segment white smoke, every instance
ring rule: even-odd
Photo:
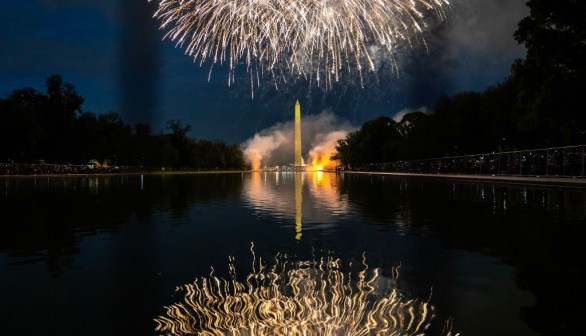
[[[272,127],[276,130],[270,131],[265,135],[255,134],[253,138],[246,142],[244,153],[247,163],[251,163],[253,171],[261,168],[260,164],[264,161],[265,163],[271,159],[272,152],[284,145],[289,144],[291,139],[289,129],[286,134],[279,129],[280,124]]]
[[[422,106],[416,109],[415,109],[407,107],[404,108],[393,115],[392,119],[396,122],[400,122],[405,115],[414,112],[421,112],[425,114],[430,114],[430,112],[426,106]]]
[[[343,139],[348,135],[348,131],[344,130],[339,130],[324,134],[318,134],[315,138],[315,144],[309,152],[308,158],[307,162],[317,169],[334,169],[337,164],[331,163],[330,158],[336,151],[336,147],[338,140]]]
[[[277,124],[261,131],[243,143],[245,159],[246,163],[250,164],[254,170],[267,166],[273,166],[291,164],[294,162],[294,120]],[[336,141],[343,138],[349,133],[357,128],[340,119],[332,113],[328,111],[324,111],[317,115],[302,116],[301,125],[302,155],[306,163],[310,164],[317,154],[329,157],[331,150],[335,148]]]
[[[472,90],[482,90],[487,86],[501,82],[509,75],[511,65],[515,59],[524,57],[526,53],[525,47],[517,43],[513,36],[520,21],[530,13],[525,1],[503,0],[469,0],[467,1],[460,1],[458,6],[453,6],[454,10],[451,24],[446,27],[442,42],[445,49],[440,60],[446,74],[453,79],[453,92],[462,92]]]

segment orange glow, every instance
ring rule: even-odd
[[[325,146],[317,146],[311,150],[309,154],[310,158],[311,165],[310,170],[320,171],[327,170],[334,170],[339,162],[335,160],[330,160],[330,158],[335,152],[335,147],[329,148]]]
[[[321,186],[323,179],[323,174],[324,176],[323,170],[320,170],[321,167],[318,167],[318,169],[315,175],[316,184]]]
[[[315,141],[316,145],[310,150],[308,155],[309,159],[308,160],[311,164],[310,170],[318,171],[323,170],[335,170],[340,163],[336,160],[329,159],[337,152],[336,147],[338,140],[345,138],[348,132],[341,130],[325,134],[317,135]]]
[[[320,208],[329,209],[336,209],[340,208],[338,193],[338,180],[336,174],[320,171],[318,171],[312,175],[313,179],[309,185],[309,190],[314,202],[318,203]]]

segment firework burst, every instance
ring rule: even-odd
[[[158,8],[153,16],[161,21],[161,28],[167,31],[165,38],[176,42],[176,46],[184,48],[186,53],[202,64],[209,60],[212,64],[228,64],[229,70],[228,85],[234,83],[235,77],[234,73],[239,63],[244,63],[250,75],[252,88],[266,72],[276,79],[285,79],[290,75],[304,78],[328,89],[341,78],[341,71],[358,72],[362,86],[364,69],[376,70],[374,58],[381,52],[390,58],[391,71],[397,71],[397,64],[393,55],[399,46],[406,43],[411,46],[415,42],[426,44],[421,34],[426,26],[425,17],[431,15],[444,19],[448,0],[158,0]]]

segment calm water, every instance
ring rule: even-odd
[[[316,260],[326,254],[339,259],[348,273],[367,264],[369,270],[377,269],[383,279],[393,279],[393,269],[400,265],[398,278],[387,287],[399,288],[406,297],[428,301],[437,315],[427,334],[436,334],[444,320],[452,321],[452,330],[467,335],[564,335],[580,331],[584,314],[584,240],[581,234],[586,223],[586,194],[585,189],[460,182],[443,179],[319,173],[239,173],[228,174],[79,177],[40,177],[0,179],[0,335],[157,335],[155,319],[166,314],[165,307],[184,301],[184,295],[175,288],[210,275],[228,279],[229,256],[233,256],[239,278],[245,276],[255,262],[286,254],[291,261]]]

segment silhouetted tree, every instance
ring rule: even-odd
[[[396,126],[398,131],[401,135],[403,144],[398,154],[401,159],[417,159],[423,157],[437,156],[439,145],[437,132],[433,127],[432,118],[423,112],[415,111],[404,115],[401,120]]]
[[[179,120],[169,120],[167,123],[167,129],[171,131],[171,133],[167,135],[172,145],[177,152],[178,160],[176,166],[177,169],[186,168],[190,165],[190,157],[192,153],[193,149],[193,142],[187,137],[187,133],[192,129],[190,125],[183,126]]]
[[[343,168],[347,170],[352,170],[357,167],[355,167],[355,162],[358,162],[357,158],[358,156],[358,148],[357,144],[358,134],[358,130],[350,133],[343,139],[338,140],[336,147],[336,153],[330,157],[333,160],[338,160]]]
[[[517,126],[533,140],[543,139],[538,144],[545,146],[571,144],[585,140],[582,133],[586,131],[586,116],[581,110],[583,92],[586,88],[586,20],[586,2],[578,0],[529,0],[530,15],[520,22],[514,36],[516,40],[526,46],[527,54],[525,60],[517,60],[513,67],[514,79],[519,87],[519,99],[522,108],[517,119]]]
[[[242,149],[240,145],[232,144],[224,144],[225,148],[224,150],[226,154],[226,164],[225,169],[232,169],[236,170],[240,169],[244,169],[245,165],[244,155]]]
[[[367,122],[357,131],[352,132],[344,139],[339,140],[336,147],[337,153],[332,158],[342,161],[340,162],[349,169],[355,168],[369,163],[382,162],[389,162],[400,158],[400,151],[402,144],[402,137],[396,122],[393,119],[383,116]]]
[[[464,92],[452,97],[446,97],[439,102],[435,108],[434,119],[439,130],[440,138],[435,140],[441,141],[444,147],[443,155],[449,155],[470,154],[475,152],[484,147],[484,140],[479,136],[488,125],[486,116],[481,113],[480,107],[482,104],[482,94],[475,92]]]
[[[89,112],[81,112],[77,119],[73,137],[77,141],[73,141],[72,145],[73,149],[71,153],[73,162],[81,163],[83,162],[87,162],[92,159],[96,159],[103,161],[104,157],[97,157],[95,150],[98,144],[97,143],[99,129],[98,118],[93,114]]]
[[[30,88],[16,89],[6,99],[0,99],[0,162],[33,162],[40,159],[53,163],[86,163],[91,159],[116,165],[130,165],[147,168],[175,167],[185,169],[241,169],[244,165],[242,150],[239,146],[229,145],[219,141],[212,142],[205,140],[198,142],[186,136],[192,126],[183,126],[179,120],[171,120],[166,124],[170,133],[154,135],[150,126],[146,124],[136,124],[134,129],[123,121],[119,114],[111,112],[97,115],[82,110],[84,100],[76,91],[73,85],[64,82],[60,75],[54,75],[46,78],[47,95]]]
[[[31,88],[26,88],[13,91],[6,100],[2,100],[0,104],[0,153],[0,158],[5,160],[20,161],[27,161],[31,162],[40,158],[42,150],[41,148],[47,137],[47,133],[42,126],[41,114],[43,109],[46,104],[46,96],[38,92]]]
[[[115,164],[127,164],[130,156],[129,154],[130,150],[129,146],[131,143],[132,130],[130,126],[124,123],[120,116],[116,113],[106,113],[98,116],[98,128],[95,152],[97,157]]]
[[[53,75],[48,77],[46,82],[47,94],[47,104],[42,110],[41,119],[47,130],[47,138],[45,142],[43,152],[47,155],[46,159],[55,162],[62,162],[69,161],[68,157],[72,150],[72,143],[73,133],[76,118],[82,111],[82,107],[84,100],[76,91],[74,86],[68,83],[64,83],[62,77],[58,75]]]
[[[143,123],[135,124],[134,129],[133,150],[131,154],[130,161],[135,165],[142,167],[153,167],[159,164],[158,163],[151,161],[155,158],[150,154],[150,149],[155,146],[155,140],[153,134],[152,129],[149,124]]]

